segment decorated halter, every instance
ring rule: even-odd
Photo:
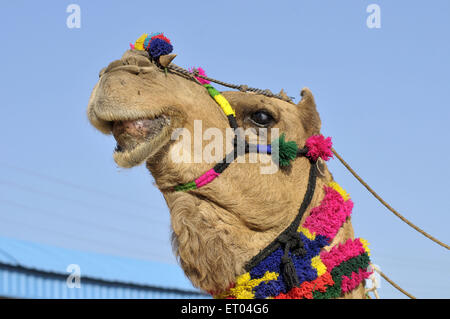
[[[316,163],[319,159],[326,161],[333,157],[331,138],[326,138],[321,135],[315,135],[308,138],[302,149],[293,141],[286,141],[284,133],[269,145],[252,145],[243,140],[244,146],[243,151],[239,151],[237,144],[240,138],[234,110],[224,96],[211,85],[205,78],[207,73],[201,68],[189,70],[198,82],[203,86],[222,109],[235,133],[234,150],[212,168],[193,181],[175,186],[174,191],[187,191],[200,188],[210,183],[222,173],[240,155],[252,152],[270,154],[279,166],[287,166],[298,157],[303,156],[309,159],[310,168],[306,192],[294,221],[266,247],[250,260],[245,266],[246,273],[238,277],[226,292],[210,292],[215,298],[240,298],[244,299],[261,298],[297,299],[302,298],[316,299],[329,298],[336,298],[354,289],[372,273],[367,271],[370,263],[368,244],[364,239],[348,239],[344,244],[338,244],[327,250],[322,249],[331,244],[339,230],[351,215],[353,204],[349,196],[335,181],[324,186],[325,195],[319,206],[312,208],[304,223],[300,226],[301,219],[309,206],[315,192],[318,171]],[[158,61],[161,56],[171,53],[173,49],[169,39],[160,33],[142,35],[131,48],[135,50],[146,50],[152,60]]]
[[[285,141],[285,135],[283,134],[271,144],[263,145],[259,144],[253,145],[248,143],[242,139],[244,145],[243,152],[248,153],[253,152],[267,154],[271,154],[275,162],[282,166],[288,166],[292,160],[300,156],[306,156],[315,162],[320,158],[327,160],[334,155],[331,150],[332,143],[329,137],[325,139],[322,135],[311,136],[306,142],[304,148],[299,148],[295,141]],[[207,90],[210,95],[217,103],[228,118],[229,124],[236,134],[233,151],[226,155],[224,159],[216,164],[215,166],[193,181],[175,187],[175,191],[185,191],[193,189],[197,189],[210,183],[222,173],[229,165],[233,161],[240,155],[237,145],[239,136],[237,123],[234,110],[224,96],[210,84],[210,82],[202,78],[194,76]],[[205,72],[201,67],[195,70],[200,76],[206,76]],[[194,72],[193,68],[190,72]]]

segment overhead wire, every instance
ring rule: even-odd
[[[80,200],[66,197],[49,192],[44,191],[28,186],[24,185],[14,182],[6,180],[0,180],[0,185],[2,184],[14,188],[23,190],[27,192],[43,195],[55,199],[65,201],[77,204],[88,208],[92,208],[97,210],[101,212],[106,212],[109,214],[112,212],[122,216],[126,215],[141,219],[144,219],[151,222],[157,222],[155,223],[165,224],[164,222],[158,219],[148,216],[135,214],[130,212],[129,210],[125,211],[117,211],[116,209],[104,207],[105,206],[100,206],[93,204]]]
[[[167,243],[160,238],[155,237],[151,235],[147,236],[144,236],[112,226],[110,226],[103,224],[92,224],[84,220],[79,219],[73,216],[61,215],[63,214],[53,212],[36,207],[32,207],[10,200],[0,199],[0,203],[6,204],[12,206],[18,207],[25,210],[35,213],[61,218],[66,221],[72,223],[76,223],[80,225],[92,227],[99,229],[107,230],[115,235],[122,235],[128,238],[134,238],[142,240],[146,240],[158,241],[163,243]]]
[[[94,194],[108,198],[116,201],[120,201],[140,208],[145,207],[152,207],[152,205],[148,203],[135,199],[131,199],[124,197],[121,195],[103,191],[89,186],[84,185],[80,185],[59,177],[52,176],[27,168],[20,167],[0,160],[0,167],[7,167],[16,171],[18,171],[30,176],[32,176],[49,181],[50,182],[66,186],[75,189],[86,192],[90,194]]]
[[[54,229],[36,225],[28,223],[28,220],[23,221],[19,221],[11,219],[6,218],[2,215],[0,215],[0,220],[4,220],[10,223],[14,223],[18,224],[22,227],[27,227],[33,229],[40,229],[48,233],[58,235],[58,239],[70,237],[75,240],[87,243],[90,245],[95,244],[104,251],[104,247],[112,248],[118,251],[125,251],[128,253],[134,253],[147,256],[152,256],[160,258],[168,261],[168,256],[158,254],[153,251],[148,251],[136,248],[136,247],[123,246],[118,246],[117,244],[105,241],[100,240],[97,238],[87,238],[79,237],[71,233],[62,232]]]

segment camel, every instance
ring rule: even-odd
[[[172,138],[175,129],[184,128],[194,136],[194,121],[201,120],[203,131],[209,128],[216,128],[226,136],[229,123],[226,116],[205,88],[193,78],[167,71],[144,50],[131,49],[126,51],[121,59],[112,62],[100,72],[100,79],[93,89],[88,105],[87,113],[90,123],[103,134],[113,134],[118,143],[113,155],[118,166],[130,168],[144,163],[154,178],[156,185],[162,193],[170,211],[173,250],[183,270],[194,286],[219,298],[271,298],[276,296],[256,291],[259,286],[274,289],[269,283],[280,275],[271,271],[265,273],[273,276],[256,279],[250,276],[246,265],[288,227],[296,217],[305,194],[309,180],[308,173],[313,165],[318,166],[318,175],[315,181],[315,191],[300,221],[300,229],[312,214],[313,208],[322,205],[329,185],[336,184],[324,161],[313,164],[307,157],[298,157],[286,167],[281,167],[272,174],[261,174],[261,164],[246,161],[251,154],[243,154],[241,162],[232,162],[224,173],[203,187],[184,191],[175,191],[174,186],[189,183],[215,165],[204,159],[199,162],[174,162],[170,155],[174,148],[180,149],[180,141]],[[287,98],[283,100],[258,94],[238,91],[226,91],[221,93],[235,111],[238,126],[251,132],[247,139],[257,139],[260,127],[277,128],[285,135],[286,140],[295,141],[301,148],[309,137],[320,134],[321,122],[312,92],[304,87],[301,91],[301,101],[296,105]],[[285,287],[281,294],[284,298],[299,297],[365,298],[364,278],[348,289],[338,287],[333,296],[325,293],[333,283],[327,282],[317,286],[320,269],[313,265],[317,270],[316,279],[296,286],[296,294],[290,294]],[[334,237],[320,249],[320,255],[337,251],[355,239],[350,216],[339,227]],[[342,278],[347,284],[358,275],[357,271]],[[270,159],[270,154],[260,154],[261,158]],[[316,236],[306,231],[304,236]],[[189,145],[190,151],[194,152],[194,145]],[[347,194],[337,186],[340,194]]]

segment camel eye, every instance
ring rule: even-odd
[[[259,110],[251,114],[250,118],[252,122],[259,126],[264,126],[264,127],[268,126],[274,122],[274,118],[272,116],[268,111],[264,110]]]

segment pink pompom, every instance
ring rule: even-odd
[[[315,135],[308,138],[305,145],[308,149],[307,156],[315,162],[319,157],[326,161],[333,157],[331,137],[326,138],[322,135]]]
[[[133,50],[135,49],[135,45],[131,43],[128,45],[130,45],[130,49]]]
[[[211,83],[207,80],[200,77],[195,76],[195,77],[202,85]],[[207,76],[204,70],[200,67],[199,67],[195,69],[197,71],[199,75],[207,77],[205,76]],[[194,73],[194,68],[190,68],[189,71],[192,73]]]

